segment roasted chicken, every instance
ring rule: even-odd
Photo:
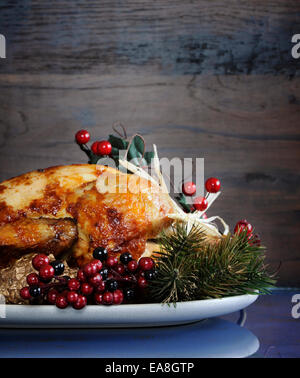
[[[92,259],[92,250],[99,246],[106,247],[111,254],[119,254],[128,250],[135,258],[139,258],[145,251],[147,240],[156,237],[162,228],[169,226],[173,222],[167,215],[174,211],[172,203],[168,194],[162,193],[159,187],[155,188],[146,180],[137,176],[123,173],[115,169],[103,166],[86,164],[80,165],[58,166],[32,172],[10,179],[0,184],[0,266],[5,266],[12,260],[32,251],[59,254],[66,249],[70,249],[72,258],[76,261],[79,266]],[[108,192],[103,191],[103,187],[108,188]]]

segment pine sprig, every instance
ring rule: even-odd
[[[268,294],[268,288],[275,284],[274,277],[267,272],[267,268],[264,262],[265,258],[265,248],[249,243],[247,232],[225,236],[218,242],[210,244],[204,241],[204,236],[199,226],[193,226],[189,234],[186,225],[177,222],[170,234],[163,233],[159,239],[161,251],[156,254],[156,258],[158,270],[156,278],[149,284],[149,294],[153,300],[165,303],[174,303],[181,301],[215,298],[246,294]]]

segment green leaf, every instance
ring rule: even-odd
[[[151,164],[151,161],[154,157],[154,152],[152,151],[147,151],[149,152],[145,152],[144,157],[145,160],[148,166],[149,165]]]
[[[118,149],[119,150],[126,150],[128,146],[128,142],[126,140],[119,137],[117,137],[113,135],[109,135],[108,141],[111,143],[112,147],[114,147]]]
[[[127,160],[132,162],[137,165],[137,159],[142,157],[143,156],[144,148],[144,144],[143,140],[140,136],[136,135],[133,139],[130,145],[129,152],[128,150]],[[133,159],[135,159],[134,163],[133,160]],[[138,165],[140,165],[139,162]]]
[[[191,211],[191,206],[188,204],[187,204],[185,195],[182,193],[180,193],[178,197],[176,197],[177,200],[181,206],[186,212],[190,213]]]

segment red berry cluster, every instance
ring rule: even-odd
[[[91,151],[96,155],[103,156],[110,155],[110,154],[112,150],[112,146],[110,142],[106,140],[102,140],[104,141],[97,141],[93,143],[91,147]],[[75,135],[75,139],[77,143],[81,146],[84,145],[89,142],[90,138],[90,133],[86,130],[79,130]]]
[[[61,262],[57,261],[50,263],[48,256],[41,254],[35,256],[32,261],[32,265],[39,273],[30,273],[26,278],[28,286],[21,289],[20,294],[23,299],[29,300],[38,298],[42,302],[55,305],[62,310],[70,305],[75,309],[81,309],[88,304],[118,305],[124,302],[130,302],[147,287],[149,281],[155,277],[155,264],[153,259],[145,257],[140,259],[139,262],[133,259],[130,253],[124,253],[120,256],[120,260],[113,256],[109,256],[105,248],[99,247],[94,250],[93,255],[94,259],[78,270],[76,279],[65,276],[57,277],[63,273],[63,267]]]
[[[241,220],[236,224],[236,225],[234,229],[234,233],[239,234],[242,232],[246,231],[248,238],[249,244],[252,245],[260,246],[261,244],[261,242],[258,234],[253,234],[253,226],[245,219]]]
[[[220,191],[221,185],[220,180],[216,178],[212,177],[208,179],[207,179],[205,183],[205,186],[207,193],[216,193]],[[196,210],[200,211],[204,211],[206,210],[208,206],[208,202],[206,197],[199,196],[199,197],[194,198],[193,203],[193,209]],[[193,196],[196,192],[196,187],[195,183],[191,182],[185,182],[182,186],[182,191],[184,195],[189,196]]]

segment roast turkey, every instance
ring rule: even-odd
[[[0,184],[0,266],[6,266],[10,261],[30,252],[39,252],[52,253],[58,257],[63,251],[69,250],[74,261],[80,266],[91,260],[94,248],[101,246],[107,248],[109,253],[117,256],[125,251],[130,252],[136,260],[145,252],[147,239],[155,238],[162,229],[169,226],[173,221],[167,216],[175,210],[168,194],[162,193],[158,187],[153,189],[153,183],[134,175],[123,173],[116,169],[97,165],[80,164],[80,165],[57,166],[31,172],[5,181]],[[109,189],[106,193],[100,187],[109,181]]]

